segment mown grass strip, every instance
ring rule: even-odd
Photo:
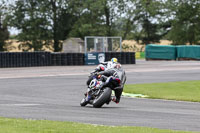
[[[125,85],[125,87],[124,92],[128,93],[141,94],[150,96],[147,98],[161,99],[176,100],[185,101],[200,102],[200,80],[195,80],[197,81],[192,81],[176,82],[158,83],[139,84]]]
[[[4,118],[0,117],[0,133],[200,133],[200,132],[180,131],[167,130],[152,128],[141,127],[137,127],[113,126],[101,126],[97,125],[85,124],[70,122],[49,121],[47,120],[30,120],[18,119]]]

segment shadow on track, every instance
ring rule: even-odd
[[[79,106],[70,106],[73,107],[81,108],[85,108],[89,109],[87,108],[100,109],[119,109],[123,107],[118,107],[114,106],[116,107],[112,106],[103,106],[100,108],[95,108],[91,105],[87,105],[89,106],[83,106],[85,107]]]

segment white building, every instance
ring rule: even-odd
[[[62,52],[69,53],[84,53],[84,41],[80,38],[68,38],[70,39],[66,39],[63,43],[63,45]]]

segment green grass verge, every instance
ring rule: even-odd
[[[150,99],[151,98],[159,99],[178,100],[185,101],[200,102],[200,80],[196,80],[198,81],[194,81],[176,82],[158,83],[143,84],[139,84],[125,85],[125,87],[124,92],[128,93],[141,94],[148,95]]]
[[[111,126],[100,126],[88,124],[75,123],[71,122],[60,122],[56,121],[38,120],[28,120],[18,119],[4,118],[0,117],[0,133],[200,133],[200,132],[193,132],[179,131],[165,130],[153,128],[139,127],[135,127],[115,126],[117,127]]]

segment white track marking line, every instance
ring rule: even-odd
[[[29,78],[44,77],[49,77],[64,76],[74,76],[85,75],[89,75],[89,73],[87,72],[83,72],[79,73],[71,73],[55,74],[38,74],[40,73],[36,74],[32,73],[29,75],[4,75],[0,76],[0,79],[5,79],[20,78]],[[175,71],[190,70],[200,70],[200,68],[198,67],[194,67],[196,68],[174,68],[176,69],[172,68],[164,68],[160,69],[156,68],[152,69],[153,68],[147,69],[130,69],[126,70],[126,73],[142,72],[153,72],[168,71]]]
[[[37,106],[42,104],[33,104],[29,103],[31,104],[25,103],[26,104],[20,103],[18,104],[0,104],[0,106],[2,106],[6,107],[4,106],[9,107],[17,107],[15,106],[19,107],[30,106]]]
[[[150,68],[144,69],[140,70],[142,69],[137,69],[129,70],[131,69],[125,71],[128,73],[129,71],[130,73],[135,72],[154,72],[169,71],[175,71],[190,70],[200,70],[200,67],[197,67],[193,68],[152,68],[148,69]]]
[[[28,78],[43,77],[48,77],[63,76],[74,76],[78,75],[76,76],[81,75],[88,75],[88,73],[76,73],[72,74],[51,74],[37,75],[33,75],[19,76],[14,75],[10,76],[8,76],[0,77],[0,79],[4,79],[19,78]]]

